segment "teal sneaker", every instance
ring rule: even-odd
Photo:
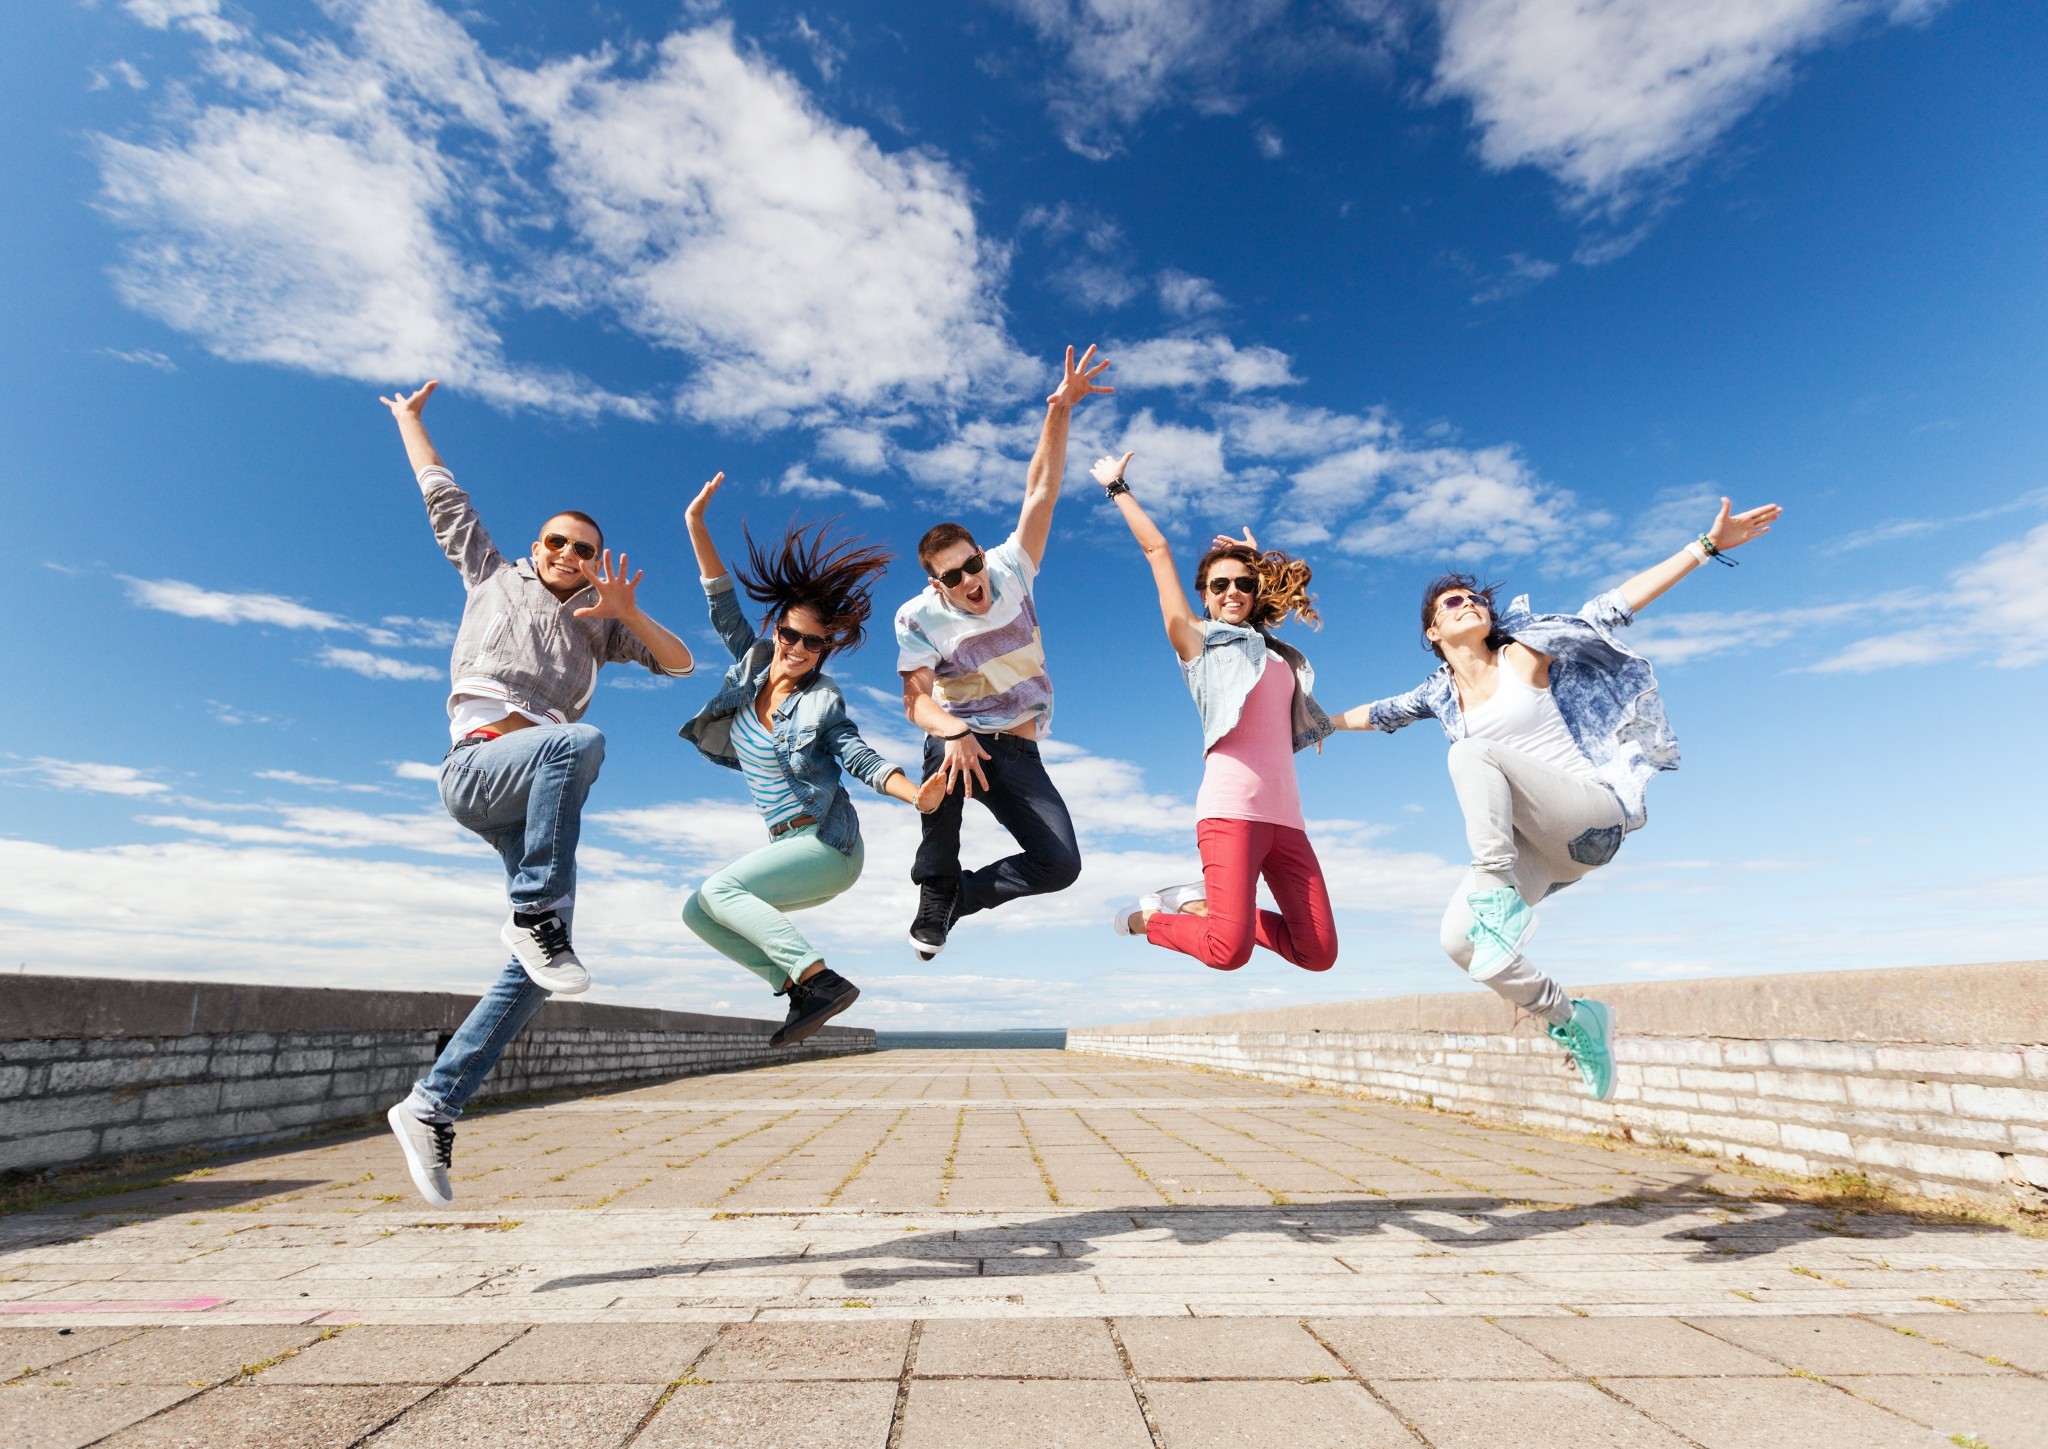
[[[1569,1052],[1592,1096],[1599,1101],[1610,1100],[1614,1090],[1614,1061],[1612,1049],[1612,1013],[1606,1005],[1594,1000],[1573,998],[1571,1019],[1565,1024],[1550,1024],[1547,1033]]]
[[[1466,934],[1476,949],[1468,972],[1474,979],[1484,981],[1495,975],[1519,955],[1524,944],[1533,936],[1536,923],[1535,913],[1513,889],[1500,888],[1468,894],[1467,901],[1474,919]]]

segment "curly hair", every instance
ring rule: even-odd
[[[755,602],[767,606],[763,618],[764,630],[775,627],[795,608],[807,608],[821,619],[829,642],[817,661],[819,670],[832,652],[857,649],[865,638],[865,626],[872,612],[872,583],[886,570],[894,557],[886,548],[863,544],[857,539],[827,541],[835,519],[807,527],[791,522],[777,548],[764,551],[743,528],[749,563],[739,574],[739,583]]]
[[[1203,554],[1197,565],[1196,586],[1198,594],[1205,594],[1212,565],[1228,557],[1246,565],[1257,578],[1257,590],[1247,622],[1260,629],[1275,627],[1292,615],[1318,630],[1322,624],[1308,589],[1313,574],[1308,564],[1276,550],[1259,551],[1241,543],[1216,545]]]
[[[1469,593],[1485,605],[1489,616],[1490,625],[1486,648],[1494,652],[1513,640],[1498,627],[1498,610],[1495,597],[1500,584],[1482,584],[1473,575],[1462,573],[1446,573],[1432,580],[1425,588],[1421,606],[1421,624],[1424,646],[1441,660],[1445,657],[1440,646],[1428,638],[1428,630],[1435,625],[1438,600],[1445,594],[1457,591]]]

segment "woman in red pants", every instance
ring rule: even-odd
[[[1150,894],[1115,914],[1115,928],[1229,971],[1245,964],[1255,943],[1310,971],[1328,970],[1338,951],[1330,897],[1303,822],[1293,755],[1332,733],[1332,725],[1312,696],[1313,672],[1304,656],[1270,633],[1291,614],[1314,627],[1320,622],[1308,592],[1309,566],[1275,551],[1258,551],[1248,530],[1243,541],[1221,538],[1200,558],[1195,579],[1207,616],[1196,614],[1180,582],[1169,545],[1124,483],[1128,455],[1097,461],[1092,472],[1121,513],[1152,567],[1169,641],[1177,654],[1202,719],[1206,768],[1196,807],[1204,882]],[[1280,911],[1257,910],[1255,889],[1263,875]]]

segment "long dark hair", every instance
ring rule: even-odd
[[[1489,632],[1485,647],[1495,652],[1513,640],[1499,628],[1499,614],[1495,599],[1500,584],[1481,585],[1474,576],[1463,573],[1446,573],[1432,580],[1425,588],[1421,608],[1422,643],[1440,660],[1445,658],[1439,645],[1428,638],[1428,630],[1434,626],[1438,600],[1446,593],[1463,590],[1485,603],[1489,617]]]
[[[750,564],[738,574],[741,586],[754,601],[767,607],[763,619],[763,630],[773,629],[793,608],[806,608],[822,619],[828,643],[816,662],[819,670],[834,651],[857,649],[865,638],[865,625],[872,612],[872,584],[890,565],[893,555],[884,547],[863,544],[859,539],[828,540],[835,519],[809,526],[788,525],[778,548],[763,550],[742,527]]]
[[[1258,590],[1246,620],[1256,628],[1274,628],[1291,614],[1318,630],[1322,623],[1307,588],[1313,576],[1308,564],[1276,550],[1258,551],[1243,543],[1225,543],[1214,546],[1202,555],[1195,570],[1197,595],[1205,595],[1210,571],[1215,563],[1228,557],[1244,564],[1254,575]]]

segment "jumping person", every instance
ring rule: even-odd
[[[640,609],[624,553],[614,566],[598,525],[584,512],[562,511],[546,520],[527,557],[511,562],[499,552],[429,438],[420,414],[438,384],[430,380],[414,393],[379,399],[394,415],[436,538],[461,577],[467,597],[452,656],[448,710],[452,742],[440,775],[440,797],[452,818],[493,845],[505,864],[511,913],[500,934],[513,957],[407,1098],[387,1113],[417,1188],[436,1207],[449,1204],[454,1121],[503,1051],[550,995],[581,995],[591,982],[571,943],[576,855],[582,806],[603,760],[604,737],[581,720],[603,664],[632,661],[659,675],[685,676],[695,667],[686,645]]]
[[[1330,896],[1304,824],[1293,756],[1329,736],[1332,725],[1313,697],[1314,672],[1303,655],[1270,632],[1290,616],[1319,628],[1306,563],[1258,547],[1248,528],[1242,540],[1219,536],[1198,562],[1195,583],[1208,617],[1197,616],[1183,588],[1168,542],[1136,500],[1124,478],[1133,453],[1118,459],[1104,457],[1093,469],[1151,565],[1166,632],[1201,717],[1206,771],[1197,798],[1197,841],[1203,865],[1203,882],[1151,894],[1114,913],[1114,928],[1227,971],[1246,964],[1255,942],[1305,970],[1321,972],[1335,964],[1338,947]],[[1255,890],[1263,876],[1280,911],[1258,910]]]
[[[858,816],[840,780],[842,769],[884,794],[928,811],[936,806],[944,783],[935,774],[919,788],[861,739],[837,684],[821,670],[831,654],[859,647],[871,609],[871,583],[891,561],[887,551],[853,542],[827,543],[826,528],[788,530],[777,550],[766,554],[748,538],[749,568],[739,580],[752,600],[764,606],[764,638],[745,618],[704,516],[724,477],[721,472],[704,486],[685,514],[715,629],[735,659],[718,693],[681,731],[709,760],[741,772],[768,831],[770,842],[709,877],[684,903],[683,920],[696,935],[789,998],[787,1018],[770,1045],[793,1045],[807,1038],[858,999],[858,988],[831,969],[783,913],[825,904],[852,887],[865,861]]]
[[[1711,528],[1675,554],[1587,603],[1576,615],[1532,614],[1525,595],[1497,613],[1494,589],[1461,572],[1439,576],[1423,592],[1422,641],[1443,663],[1437,672],[1410,693],[1357,707],[1332,720],[1339,729],[1392,731],[1434,716],[1450,739],[1449,772],[1462,812],[1472,861],[1442,920],[1442,948],[1473,978],[1544,1021],[1549,1035],[1569,1051],[1593,1096],[1604,1101],[1613,1091],[1612,1012],[1600,1001],[1573,998],[1522,954],[1536,924],[1533,905],[1613,859],[1626,835],[1646,823],[1645,786],[1657,771],[1677,768],[1678,752],[1650,665],[1614,637],[1639,611],[1706,563],[1766,533],[1782,511],[1773,503],[1734,516],[1725,497]]]
[[[939,954],[956,919],[1018,898],[1065,889],[1078,877],[1081,861],[1070,813],[1043,766],[1037,742],[1051,724],[1053,694],[1045,663],[1033,593],[1064,471],[1071,408],[1092,394],[1114,392],[1094,381],[1106,367],[1090,345],[1077,366],[1072,346],[1066,349],[1063,381],[1048,398],[1046,419],[1030,465],[1017,529],[1001,544],[984,552],[965,527],[950,521],[926,531],[917,549],[929,586],[897,611],[895,625],[905,713],[926,735],[924,769],[943,777],[947,794],[927,817],[911,875],[921,897],[909,934],[912,946],[925,961]],[[981,801],[1020,846],[1019,852],[973,871],[961,871],[960,836],[965,800],[979,789]]]

